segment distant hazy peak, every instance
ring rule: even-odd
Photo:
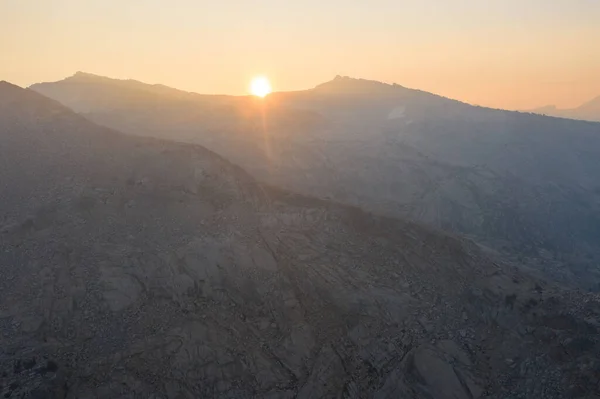
[[[75,73],[72,77],[65,79],[70,80],[86,82],[105,83],[128,85],[151,86],[157,86],[150,84],[146,83],[133,79],[118,79],[79,71]]]
[[[189,95],[189,92],[173,88],[160,84],[150,84],[132,79],[118,79],[102,76],[80,71],[73,75],[62,80],[54,82],[43,82],[34,84],[29,88],[47,95],[46,88],[54,86],[60,87],[63,83],[73,84],[75,85],[80,84],[84,85],[88,84],[92,86],[101,86],[123,88],[153,92],[167,93],[178,96],[183,95]]]
[[[316,86],[314,90],[319,91],[336,93],[334,92],[345,93],[377,93],[392,92],[399,89],[407,89],[402,86],[395,84],[389,84],[373,80],[361,79],[337,75],[334,79]]]
[[[52,82],[43,82],[34,84],[30,87],[35,89],[41,85],[54,84],[58,84],[66,82],[69,83],[91,83],[96,84],[131,85],[135,85],[154,86],[147,84],[131,79],[116,79],[104,76],[92,74],[87,72],[77,71],[74,75],[70,76],[58,81]]]
[[[554,105],[537,108],[529,111],[535,113],[558,117],[574,119],[600,122],[600,96],[590,100],[577,107],[565,109],[563,108],[558,108]]]
[[[600,96],[597,97],[585,103],[578,108],[596,108],[600,109]]]
[[[78,78],[87,78],[85,77],[94,78],[101,78],[105,76],[102,76],[86,72],[81,71],[77,71],[73,76],[73,77]]]
[[[71,76],[64,79],[64,80],[69,81],[109,81],[114,79],[111,79],[111,78],[99,75],[97,75],[81,71],[77,71],[74,75]]]
[[[525,112],[544,113],[553,112],[558,111],[558,108],[555,106],[557,105],[547,105],[545,106],[529,110],[525,110]]]

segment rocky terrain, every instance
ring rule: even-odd
[[[165,138],[201,144],[239,165],[260,180],[301,193],[357,206],[381,214],[406,218],[468,237],[498,253],[562,283],[597,291],[600,287],[600,124],[476,107],[420,91],[371,81],[341,77],[305,91],[270,94],[264,101],[250,97],[210,96],[183,92],[163,86],[116,80],[80,73],[63,81],[35,85],[31,88],[59,101],[95,122],[132,134]]]
[[[243,170],[202,147],[124,135],[89,122],[58,103],[2,81],[0,91],[0,393],[6,398],[433,398],[593,398],[600,389],[600,297],[563,289],[485,255],[476,245],[411,222],[382,217],[348,206],[295,194],[258,183]]]

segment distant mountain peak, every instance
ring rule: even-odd
[[[77,71],[76,73],[71,76],[64,79],[63,81],[81,83],[116,84],[124,84],[129,85],[131,84],[149,86],[157,86],[143,83],[133,79],[117,79],[105,76],[90,73],[81,71]],[[52,83],[58,83],[57,81]]]
[[[526,111],[528,112],[541,113],[547,113],[559,111],[556,105],[547,105],[545,106]]]
[[[353,81],[364,80],[364,79],[349,77],[351,76],[337,75],[336,75],[334,79],[331,81],[344,81],[349,82]]]
[[[149,84],[133,79],[118,79],[94,74],[81,71],[77,71],[75,74],[60,81],[56,82],[39,83],[31,86],[32,88],[37,89],[42,85],[50,84],[54,84],[62,82],[84,83],[103,84],[123,86],[146,90],[150,89],[170,92],[187,93],[186,91],[176,89],[160,84]]]
[[[99,77],[99,75],[97,75],[82,71],[78,71],[72,76],[75,77]]]
[[[378,81],[351,77],[348,76],[336,75],[334,79],[316,86],[313,90],[334,93],[357,93],[355,94],[364,93],[381,93],[392,92],[400,88],[405,89],[404,87],[397,84],[390,84]]]
[[[600,96],[598,96],[578,107],[581,109],[586,109],[590,108],[599,109],[600,111]]]
[[[110,81],[115,80],[108,77],[81,71],[77,71],[74,75],[71,76],[66,78],[65,80],[78,81]]]
[[[600,96],[599,96],[575,108],[559,108],[553,105],[542,107],[527,111],[528,112],[564,118],[591,121],[600,121]]]

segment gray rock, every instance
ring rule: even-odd
[[[475,395],[481,395],[481,388],[477,387],[473,382],[456,372],[455,368],[433,348],[425,346],[418,348],[409,355],[406,366],[408,371],[419,381],[417,387],[423,394],[431,398],[450,399],[468,399],[476,397]],[[464,358],[467,355],[457,352],[458,357]],[[451,351],[455,353],[455,348],[451,346]],[[448,347],[453,345],[446,343],[444,346]]]
[[[5,227],[0,238],[0,394],[20,396],[49,391],[54,397],[227,398],[274,397],[448,397],[479,397],[484,389],[491,398],[511,396],[557,398],[570,396],[569,386],[577,387],[582,395],[595,392],[594,362],[598,357],[598,328],[585,320],[599,320],[598,298],[542,283],[538,278],[489,257],[473,244],[409,222],[374,215],[353,207],[304,196],[259,183],[238,167],[202,147],[124,135],[92,124],[62,106],[31,91],[0,82],[0,219]],[[533,334],[523,336],[513,333],[514,325],[532,326]],[[507,358],[516,359],[514,369],[503,361]]]

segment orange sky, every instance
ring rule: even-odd
[[[42,81],[59,80],[79,70],[117,78],[130,78],[203,93],[244,94],[253,75],[264,74],[269,76],[276,91],[309,88],[339,74],[397,83],[481,105],[513,109],[524,109],[553,104],[563,107],[576,106],[600,94],[600,1],[594,0],[369,0],[307,0],[292,3],[273,0],[224,0],[219,2],[200,0],[0,0],[0,78],[23,86]]]

